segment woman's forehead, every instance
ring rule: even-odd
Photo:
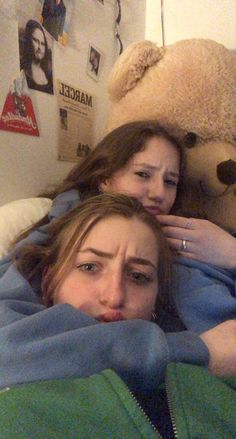
[[[126,255],[133,256],[147,257],[151,259],[153,264],[156,264],[157,260],[158,246],[157,240],[153,230],[150,226],[137,217],[127,218],[118,215],[114,215],[107,218],[103,218],[95,225],[91,229],[82,243],[79,250],[81,252],[91,249],[104,251],[108,253],[115,254],[123,249]]]

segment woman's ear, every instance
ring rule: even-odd
[[[102,193],[104,192],[107,192],[108,191],[110,186],[110,182],[109,179],[106,179],[106,180],[101,183],[100,182],[99,189]]]

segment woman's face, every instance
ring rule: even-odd
[[[94,226],[80,248],[70,270],[56,291],[54,298],[54,304],[67,303],[102,322],[109,322],[136,318],[150,320],[155,307],[155,303],[158,292],[157,268],[158,264],[158,247],[157,240],[152,230],[140,220],[136,218],[127,219],[119,216],[113,216],[102,220]]]
[[[31,36],[33,51],[35,60],[40,61],[44,58],[45,54],[45,49],[46,51],[45,44],[45,38],[43,33],[40,29],[36,28],[32,33],[32,38]]]
[[[155,215],[164,214],[168,214],[175,200],[177,191],[177,187],[179,179],[180,165],[180,155],[178,149],[169,141],[162,137],[153,137],[146,141],[144,150],[137,153],[131,158],[124,168],[114,173],[112,177],[100,185],[100,189],[105,192],[111,192],[125,194],[137,198],[149,212]]]

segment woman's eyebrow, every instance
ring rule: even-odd
[[[88,247],[82,250],[79,250],[79,254],[80,253],[90,252],[93,253],[98,256],[105,257],[109,258],[110,259],[114,256],[113,254],[106,252],[105,252],[101,250],[90,247]]]
[[[134,263],[140,265],[150,266],[156,270],[158,268],[148,259],[139,257],[131,256],[130,258],[129,256],[126,262],[129,263]],[[86,248],[82,250],[79,250],[79,253],[83,253],[90,252],[96,255],[96,256],[105,257],[111,259],[114,257],[114,254],[100,250],[95,248],[89,247]]]
[[[129,263],[134,263],[139,265],[150,266],[156,270],[157,270],[157,268],[149,259],[138,257],[129,257],[127,261]]]
[[[141,162],[139,163],[133,163],[134,168],[135,167],[137,167],[141,166],[146,168],[150,170],[157,170],[160,168],[155,166],[154,166],[147,163]],[[168,174],[174,177],[179,178],[179,176],[180,176],[178,172],[172,171],[168,171],[167,169]]]

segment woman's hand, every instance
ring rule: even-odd
[[[177,250],[180,255],[224,268],[236,268],[236,240],[232,235],[213,223],[207,220],[192,218],[188,218],[171,215],[158,215],[158,219],[163,227],[163,231],[172,249]]]
[[[211,373],[218,376],[231,376],[236,377],[236,320],[229,320],[201,334],[200,337],[207,346],[209,350],[210,355],[210,359],[208,368]]]

